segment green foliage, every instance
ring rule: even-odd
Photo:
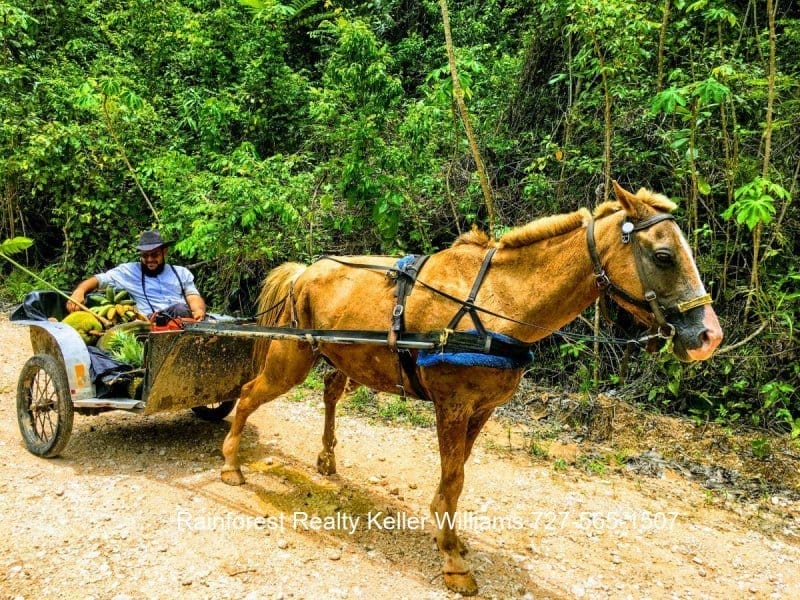
[[[25,237],[16,237],[14,238],[5,240],[0,243],[0,256],[15,254],[23,251],[31,247],[34,241]]]
[[[0,284],[0,298],[5,301],[11,303],[19,303],[30,292],[37,289],[41,289],[41,285],[34,279],[22,271],[15,269],[7,275],[3,277],[2,284]]]
[[[766,460],[771,456],[772,452],[769,442],[766,438],[760,437],[751,440],[750,444],[753,455],[760,460]]]
[[[141,229],[157,226],[176,243],[170,259],[192,265],[201,287],[215,310],[251,312],[261,278],[270,267],[284,260],[310,261],[320,254],[431,252],[451,244],[456,235],[485,219],[482,197],[459,118],[453,107],[438,1],[176,0],[109,3],[80,0],[64,3],[0,2],[0,237],[14,239],[22,233],[34,242],[19,259],[32,272],[61,288],[136,255],[132,247]],[[736,352],[702,365],[682,365],[664,355],[631,358],[625,393],[660,410],[688,412],[704,420],[741,421],[798,432],[800,373],[785,365],[798,363],[795,320],[800,308],[800,277],[795,266],[799,212],[789,196],[798,188],[795,132],[800,124],[800,20],[794,10],[779,7],[770,164],[763,169],[770,43],[763,5],[706,0],[672,2],[662,31],[665,3],[601,0],[450,2],[458,71],[493,188],[500,229],[591,203],[605,174],[605,92],[611,97],[611,175],[630,187],[649,186],[679,201],[679,224],[691,232],[700,270],[712,293],[729,342],[748,339]],[[602,344],[598,364],[590,343],[554,340],[537,348],[537,375],[573,391],[616,384],[622,349]],[[3,283],[11,296],[37,281],[3,261]],[[747,319],[743,298],[757,266],[763,291]],[[753,244],[761,244],[758,265],[752,265]],[[753,318],[768,325],[755,337]],[[746,233],[763,227],[760,240]],[[582,323],[571,330],[591,334]]]
[[[349,396],[345,404],[346,409],[362,415],[368,416],[390,424],[405,424],[417,427],[430,427],[434,425],[435,418],[430,404],[419,400],[392,395],[379,395],[361,386]]]
[[[144,346],[133,333],[122,331],[116,332],[108,345],[109,354],[116,360],[122,363],[133,366],[135,368],[142,368],[144,360]]]
[[[751,231],[759,224],[767,225],[772,221],[776,211],[776,200],[783,200],[787,202],[791,199],[788,191],[778,184],[771,182],[760,177],[756,177],[751,181],[735,190],[734,201],[725,211],[722,216],[727,219],[734,218],[737,223],[746,225]]]
[[[26,294],[36,287],[33,277],[22,269],[16,268],[8,275],[4,277],[0,289],[0,297],[7,300],[18,301]],[[3,240],[0,244],[0,258],[14,265],[17,261],[12,261],[9,256],[26,250],[32,246],[33,242],[31,239],[23,237],[15,237],[15,238]]]
[[[379,45],[374,35],[364,22],[340,18],[328,26],[326,33],[331,36],[333,48],[322,78],[322,87],[314,89],[309,109],[316,126],[317,137],[323,145],[320,151],[326,160],[322,167],[322,176],[326,179],[335,177],[336,185],[329,188],[333,195],[328,200],[333,205],[344,203],[343,215],[325,224],[346,234],[368,234],[368,229],[377,228],[381,244],[386,250],[392,250],[398,232],[405,199],[400,179],[395,175],[401,159],[400,154],[391,141],[396,125],[395,109],[399,106],[402,89],[399,79],[390,74],[392,62],[385,48]]]

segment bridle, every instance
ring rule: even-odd
[[[643,267],[641,246],[635,233],[649,228],[663,221],[675,219],[671,213],[660,213],[639,221],[624,219],[621,226],[621,239],[624,244],[632,244],[634,260],[638,276],[644,290],[644,300],[636,298],[624,289],[614,284],[606,273],[597,250],[594,231],[594,218],[590,218],[587,227],[587,244],[595,275],[595,283],[601,292],[601,300],[608,296],[616,297],[627,303],[652,313],[655,321],[657,336],[669,340],[675,335],[676,327],[668,321],[667,315],[683,314],[697,307],[712,303],[711,295],[707,293],[690,300],[678,303],[669,307],[662,306],[656,293],[648,281]]]

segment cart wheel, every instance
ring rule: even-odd
[[[213,422],[220,421],[230,414],[236,404],[236,400],[231,400],[227,401],[223,401],[202,406],[192,407],[192,411],[200,418],[204,420]]]
[[[73,423],[73,407],[66,375],[63,367],[52,356],[40,354],[32,357],[25,363],[18,381],[17,396],[17,413],[19,428],[28,450],[35,455],[43,457],[55,457],[63,450],[71,434]]]

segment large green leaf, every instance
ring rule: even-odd
[[[0,253],[7,255],[18,253],[32,246],[33,242],[31,239],[24,237],[13,237],[15,238],[8,239],[0,243]]]

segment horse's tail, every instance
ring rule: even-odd
[[[258,316],[258,324],[262,326],[273,326],[285,324],[292,317],[294,300],[290,293],[293,285],[297,279],[306,269],[306,265],[293,262],[287,262],[271,270],[263,281],[257,304]],[[254,358],[256,369],[260,368],[263,364],[270,344],[270,338],[258,338],[254,346]]]
[[[261,326],[273,326],[279,323],[282,314],[286,313],[288,308],[290,313],[293,300],[290,296],[290,292],[294,283],[307,267],[303,264],[292,262],[287,262],[271,270],[263,281],[261,290],[258,297],[258,321]]]

